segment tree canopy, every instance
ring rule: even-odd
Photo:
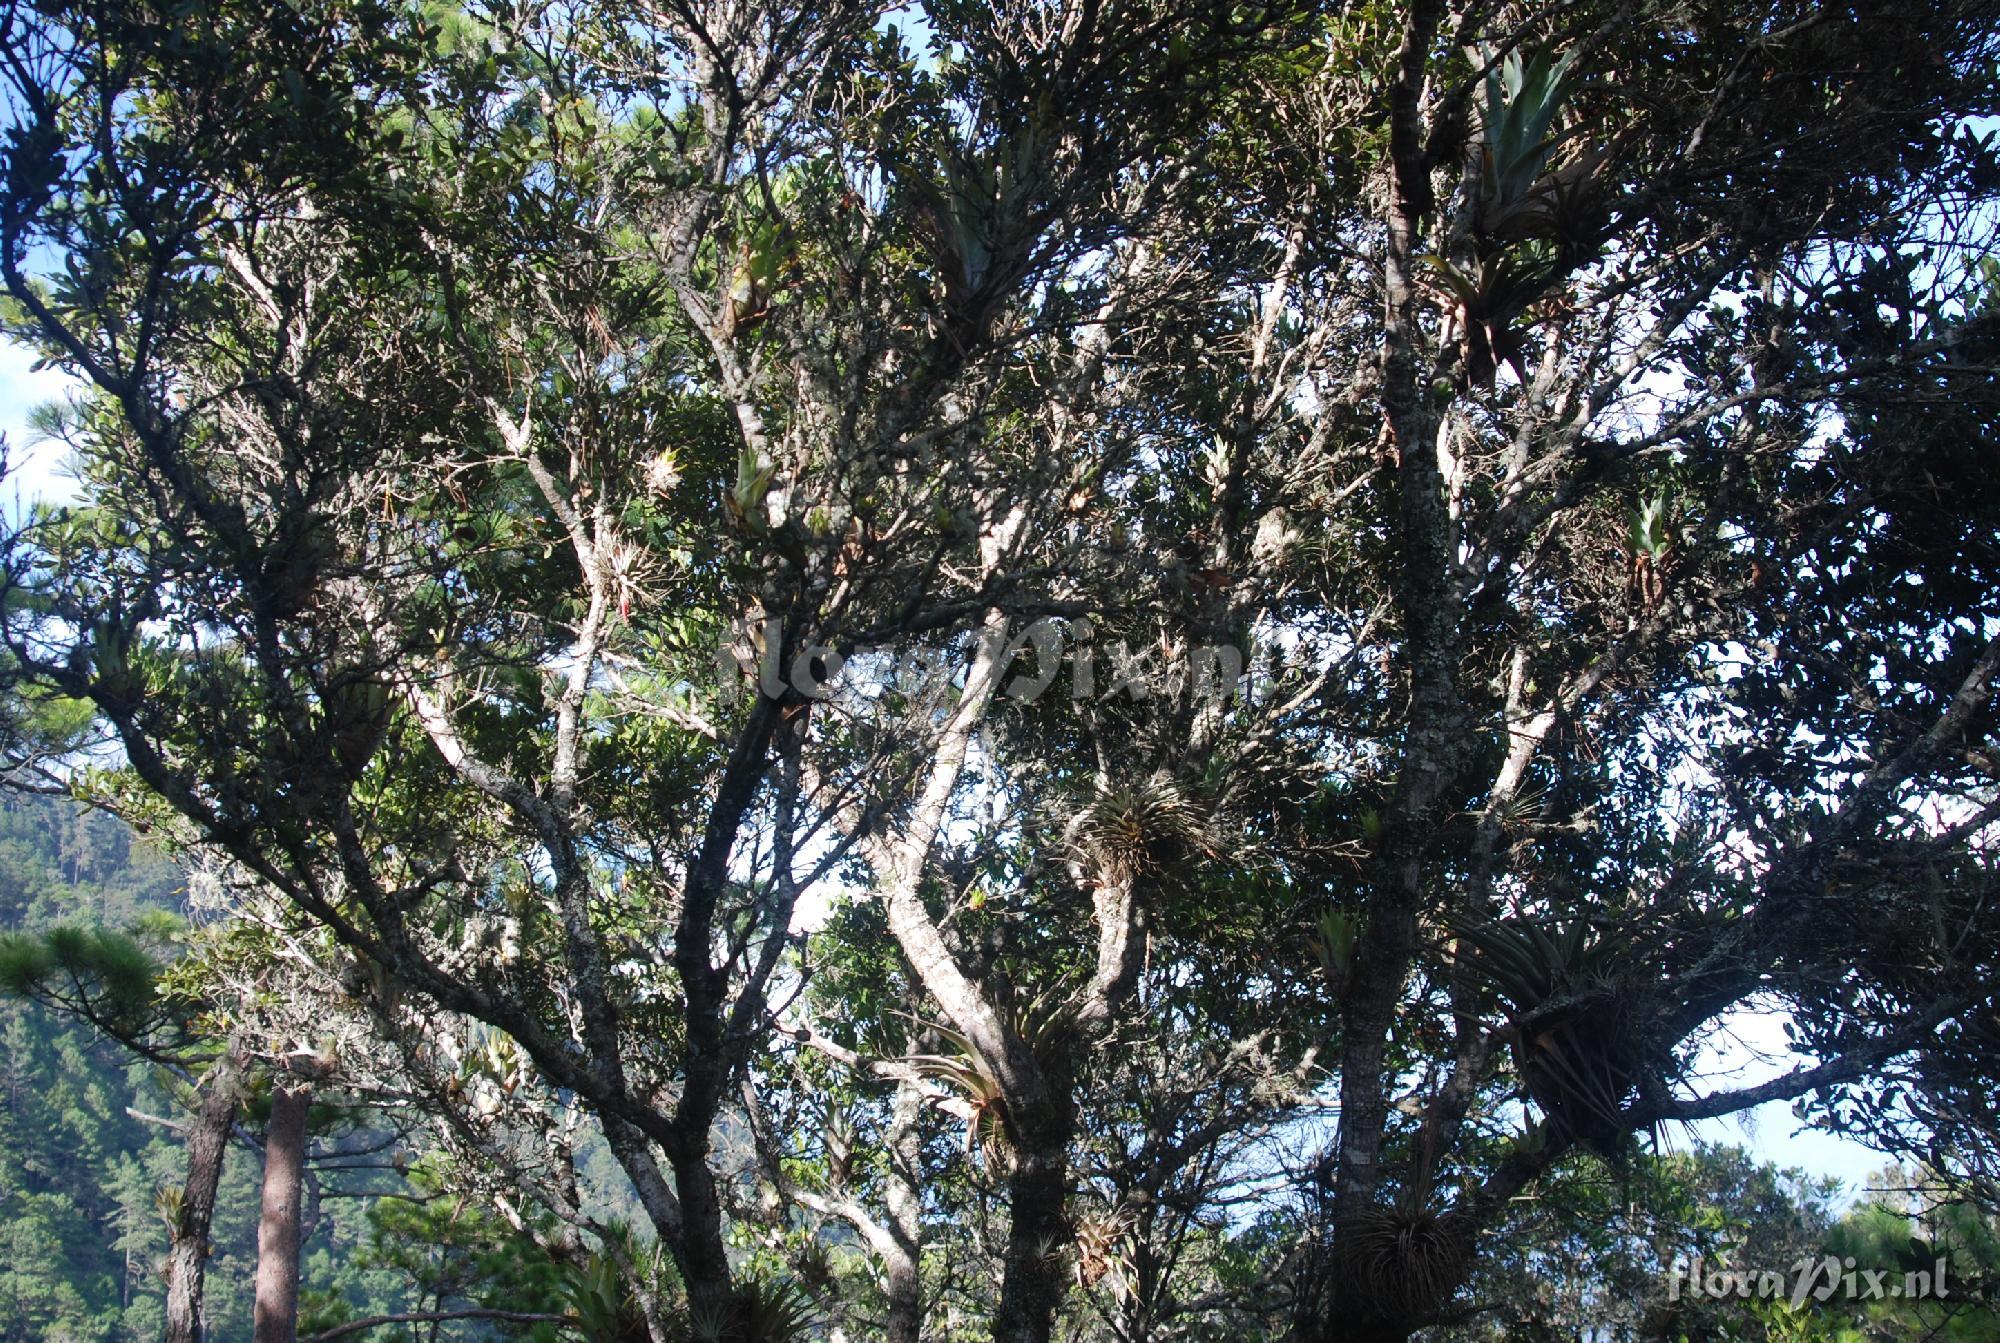
[[[1994,474],[1996,12],[1962,0],[1844,8],[1734,0],[1548,4],[774,3],[43,0],[1,8],[5,325],[85,387],[42,426],[74,451],[82,497],[12,528],[0,601],[15,781],[88,793],[200,857],[230,921],[196,941],[185,973],[229,988],[233,1030],[425,1115],[458,1180],[559,1255],[598,1256],[604,1337],[1067,1337],[1399,1340],[1457,1317],[1530,1191],[1588,1163],[1624,1171],[1648,1135],[1778,1098],[1989,1192],[2000,1178],[1995,675],[2000,662],[2000,477]],[[1701,1075],[1709,1034],[1745,1006],[1789,1013],[1794,1055],[1754,1085]],[[644,1225],[606,1219],[594,1154],[607,1152]]]

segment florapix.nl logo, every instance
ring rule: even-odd
[[[1260,644],[1251,658],[1234,645],[1131,645],[1121,638],[1098,638],[1087,619],[1040,619],[1020,626],[990,622],[940,647],[839,647],[792,634],[777,617],[737,619],[723,630],[714,655],[721,698],[730,703],[749,685],[770,699],[792,693],[815,700],[831,698],[845,671],[856,684],[914,691],[926,685],[957,685],[968,664],[989,663],[998,696],[1022,704],[1033,703],[1060,681],[1074,700],[1146,699],[1189,692],[1197,701],[1222,702],[1272,682],[1291,660],[1270,640]]]
[[[1784,1301],[1797,1309],[1809,1302],[1887,1300],[1941,1300],[1949,1296],[1948,1258],[1941,1256],[1921,1268],[1869,1268],[1860,1266],[1854,1256],[1828,1256],[1800,1259],[1784,1269],[1751,1270],[1708,1261],[1701,1257],[1673,1262],[1668,1274],[1668,1299],[1730,1299]]]

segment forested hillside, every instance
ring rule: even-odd
[[[162,1267],[168,1236],[161,1192],[177,1189],[185,1167],[183,1090],[89,1026],[34,1005],[0,996],[0,1340],[4,1343],[150,1343],[162,1334]],[[556,1269],[521,1260],[522,1248],[499,1235],[489,1214],[398,1170],[408,1153],[344,1158],[337,1153],[376,1146],[390,1135],[363,1115],[328,1111],[315,1117],[315,1169],[303,1254],[303,1324],[308,1330],[367,1315],[445,1309],[476,1295],[481,1305],[552,1310]],[[127,926],[149,916],[183,913],[180,871],[114,819],[60,799],[0,793],[0,932],[32,932],[66,924]],[[206,1298],[208,1338],[249,1339],[261,1157],[241,1140],[228,1155],[218,1196]],[[531,1325],[459,1320],[424,1323],[411,1339],[531,1337]]]
[[[82,1025],[21,1002],[0,999],[0,1253],[0,1337],[16,1342],[149,1338],[159,1332],[159,1285],[149,1264],[164,1248],[165,1230],[154,1207],[154,1191],[180,1157],[173,1133],[130,1112],[172,1115],[149,1076],[122,1048]],[[63,801],[18,794],[0,800],[0,923],[9,931],[35,931],[69,920],[126,924],[146,911],[174,908],[180,882],[174,866],[137,844],[124,824]],[[232,1236],[220,1256],[212,1307],[218,1322],[242,1311],[241,1294],[229,1291],[230,1258],[244,1243]],[[255,1185],[242,1163],[229,1182],[228,1221],[248,1227]]]

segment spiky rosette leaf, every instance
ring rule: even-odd
[[[1103,783],[1069,825],[1069,843],[1079,859],[1105,881],[1120,882],[1158,873],[1188,854],[1215,856],[1220,850],[1211,812],[1183,784],[1161,771],[1136,782]]]
[[[1424,1207],[1398,1206],[1376,1210],[1359,1217],[1343,1230],[1333,1256],[1340,1297],[1366,1305],[1371,1312],[1403,1324],[1420,1320],[1423,1314],[1449,1298],[1463,1277],[1471,1252],[1470,1238],[1457,1215]]]

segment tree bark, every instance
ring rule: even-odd
[[[898,1083],[893,1108],[889,1147],[890,1171],[886,1194],[888,1244],[883,1245],[887,1304],[884,1343],[919,1343],[923,1320],[921,1285],[921,1221],[922,1135],[920,1129],[923,1092],[913,1080]]]
[[[1339,1133],[1334,1206],[1334,1254],[1378,1211],[1393,1068],[1389,1044],[1415,954],[1442,800],[1462,765],[1468,736],[1464,700],[1457,677],[1463,613],[1452,594],[1453,538],[1446,483],[1439,459],[1433,381],[1441,369],[1425,356],[1417,300],[1427,218],[1435,208],[1423,105],[1430,57],[1445,8],[1438,0],[1411,0],[1389,96],[1390,172],[1383,274],[1384,321],[1379,401],[1395,447],[1395,563],[1391,590],[1406,633],[1401,665],[1408,678],[1409,708],[1399,756],[1393,805],[1385,811],[1351,981],[1343,995]],[[1448,1287],[1428,1303],[1379,1293],[1367,1282],[1338,1283],[1327,1316],[1312,1323],[1317,1338],[1398,1343],[1427,1322],[1449,1294]]]
[[[1049,1088],[1057,1097],[1040,1110],[1018,1114],[1010,1125],[1016,1166],[1009,1180],[1010,1226],[1004,1258],[1000,1300],[994,1318],[993,1343],[1050,1343],[1055,1316],[1065,1291],[1061,1251],[1071,1237],[1064,1212],[1068,1188],[1067,1154],[1074,1125],[1071,1079],[1060,1064],[1050,1069]]]
[[[280,1084],[273,1092],[272,1110],[267,1128],[252,1343],[296,1343],[300,1219],[309,1087]]]
[[[208,1077],[208,1088],[187,1135],[188,1168],[167,1258],[165,1343],[201,1343],[203,1332],[202,1310],[210,1228],[230,1131],[241,1097],[241,1059],[236,1041],[232,1040]]]
[[[887,1307],[885,1325],[885,1343],[919,1343],[922,1327],[921,1281],[917,1263],[914,1258],[899,1254],[889,1259],[886,1269]]]
[[[727,1321],[727,1328],[735,1329],[738,1305],[722,1230],[723,1216],[720,1194],[709,1161],[704,1129],[699,1137],[690,1137],[690,1148],[669,1154],[683,1215],[683,1241],[675,1261],[682,1275],[690,1309],[698,1319]]]

